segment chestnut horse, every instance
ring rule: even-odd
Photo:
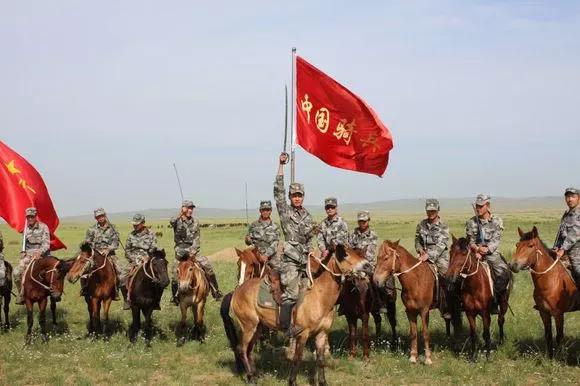
[[[39,322],[41,330],[41,335],[44,342],[48,341],[48,337],[46,327],[46,309],[49,295],[51,299],[51,308],[53,320],[53,324],[56,324],[56,302],[60,301],[63,291],[65,276],[73,264],[75,259],[64,261],[52,256],[47,256],[33,259],[23,273],[22,286],[23,297],[27,312],[27,326],[26,343],[30,344],[33,322],[33,309],[34,303],[38,303],[39,313]]]
[[[178,294],[179,303],[181,314],[181,320],[178,329],[178,336],[177,346],[182,346],[187,341],[187,309],[191,307],[194,319],[194,325],[192,331],[192,338],[203,342],[205,339],[206,328],[204,322],[204,316],[205,306],[210,287],[203,270],[193,258],[178,262],[178,281],[179,285]]]
[[[249,247],[242,250],[235,248],[238,257],[238,285],[240,285],[244,282],[252,278],[258,278],[263,276],[266,269],[264,257],[257,252],[257,248],[253,247]]]
[[[67,279],[72,283],[76,282],[82,276],[86,277],[85,300],[86,300],[89,316],[88,334],[94,334],[107,333],[109,317],[109,311],[111,303],[115,296],[117,283],[117,273],[113,263],[110,258],[102,255],[97,251],[92,249],[89,243],[86,242],[81,245],[79,254],[67,275]],[[101,323],[101,306],[103,315],[103,326]]]
[[[422,333],[425,349],[425,364],[432,365],[430,342],[430,337],[428,329],[429,321],[429,313],[436,300],[436,278],[428,263],[418,259],[397,242],[385,240],[379,248],[377,263],[373,277],[375,284],[379,287],[384,287],[388,278],[393,275],[398,277],[402,287],[401,296],[410,327],[411,350],[409,359],[411,363],[418,363],[418,342],[417,319],[420,315],[422,323]]]
[[[516,251],[510,264],[512,271],[517,272],[524,269],[530,270],[534,288],[533,297],[543,322],[545,338],[549,357],[553,357],[554,351],[552,329],[552,318],[554,318],[556,327],[556,345],[560,345],[563,337],[564,323],[564,313],[580,310],[580,295],[572,278],[566,271],[562,262],[540,239],[537,228],[534,226],[531,232],[524,233],[519,227],[518,229],[520,240],[516,245]]]
[[[327,334],[332,324],[334,317],[334,307],[339,296],[342,283],[346,276],[358,275],[364,272],[370,275],[372,267],[365,259],[349,247],[337,246],[335,251],[329,259],[328,264],[323,266],[323,272],[313,280],[313,285],[304,295],[303,299],[295,310],[294,324],[300,331],[295,337],[295,346],[289,378],[289,385],[296,385],[296,379],[303,352],[304,346],[309,337],[315,336],[318,383],[326,386],[325,371],[325,359],[324,354],[327,344]],[[261,331],[260,325],[265,325],[271,329],[278,329],[278,310],[259,307],[257,301],[260,284],[260,279],[254,277],[236,288],[231,296],[227,295],[222,303],[222,318],[231,347],[235,347],[234,353],[239,372],[245,368],[249,382],[255,382],[256,370],[252,355],[252,351]],[[232,319],[226,311],[228,308],[235,316],[241,329],[241,338],[237,336]]]
[[[460,277],[462,278],[461,287],[461,295],[462,305],[469,322],[470,330],[471,360],[476,360],[476,319],[478,315],[483,319],[483,337],[485,344],[486,357],[489,357],[491,346],[490,326],[491,322],[491,307],[493,299],[492,285],[490,279],[490,271],[485,269],[483,263],[470,251],[468,239],[464,237],[458,239],[452,235],[452,244],[450,254],[450,259],[446,277],[451,283],[456,283]],[[510,282],[504,296],[499,301],[498,325],[500,334],[500,344],[504,339],[504,329],[505,315],[507,311],[512,281],[510,276]]]
[[[4,305],[3,306],[5,321],[4,325],[6,329],[10,329],[9,311],[12,292],[12,288],[13,284],[12,279],[12,271],[13,273],[12,265],[8,262],[4,260],[5,268],[5,285],[0,287],[0,306]],[[2,320],[1,313],[0,314],[0,324]]]

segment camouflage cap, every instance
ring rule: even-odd
[[[132,221],[132,225],[137,225],[145,222],[145,216],[141,214],[135,214],[133,217]]]
[[[324,200],[325,207],[328,206],[337,206],[337,199],[334,197],[329,197]]]
[[[289,185],[289,194],[291,195],[297,193],[301,193],[303,196],[304,194],[304,187],[303,185],[299,183],[294,182]]]
[[[369,221],[370,219],[370,212],[365,210],[366,211],[359,211],[357,214],[357,220],[360,221]]]
[[[572,187],[567,187],[564,194],[576,194],[580,195],[580,189]]]
[[[196,207],[192,201],[190,200],[183,200],[182,203],[182,207],[190,208],[194,208]]]
[[[36,216],[37,214],[37,209],[33,207],[32,207],[25,209],[26,216]]]
[[[262,210],[271,210],[272,208],[272,204],[270,200],[265,200],[260,202],[260,206],[259,209]]]
[[[477,205],[483,205],[490,202],[490,196],[486,194],[478,194],[476,198],[475,203]]]
[[[98,208],[94,210],[94,216],[95,218],[99,216],[106,215],[106,213],[104,209],[102,208]]]
[[[434,199],[430,198],[432,199],[427,199],[425,205],[425,210],[429,211],[430,210],[434,210],[439,211],[440,209],[440,205],[438,200],[436,199]]]

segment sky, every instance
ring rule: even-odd
[[[60,216],[85,214],[102,205],[110,212],[179,206],[180,196],[172,164],[177,163],[185,195],[201,207],[243,208],[246,182],[250,208],[263,199],[272,199],[272,186],[283,141],[284,117],[284,85],[290,83],[292,46],[299,54],[367,101],[393,133],[394,145],[384,178],[332,168],[299,148],[297,152],[297,181],[306,184],[306,204],[314,205],[328,196],[337,196],[340,202],[365,202],[418,197],[470,197],[482,192],[505,197],[561,195],[566,186],[579,185],[578,150],[580,146],[580,3],[569,1],[366,1],[246,1],[242,2],[152,1],[17,1],[0,0],[0,139],[30,161],[43,176]]]

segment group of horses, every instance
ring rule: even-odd
[[[397,242],[385,240],[378,248],[377,265],[373,268],[364,257],[364,253],[339,244],[324,260],[311,254],[308,265],[308,289],[304,292],[293,313],[293,322],[298,332],[290,341],[288,353],[291,358],[290,385],[295,384],[306,341],[313,336],[316,349],[317,380],[320,385],[326,384],[325,365],[328,352],[328,334],[335,316],[335,306],[339,305],[349,324],[350,355],[355,357],[357,348],[357,321],[362,320],[363,357],[369,357],[369,318],[373,316],[378,336],[381,330],[381,316],[378,307],[386,308],[393,342],[397,341],[395,296],[387,294],[386,283],[391,276],[399,279],[401,295],[410,330],[410,362],[417,363],[419,359],[417,322],[421,317],[425,364],[432,364],[429,330],[429,310],[437,308],[440,291],[437,275],[428,262],[421,261]],[[41,335],[44,341],[48,340],[46,324],[46,310],[49,300],[52,313],[52,322],[56,324],[56,306],[62,296],[65,278],[74,283],[82,277],[86,282],[84,294],[89,317],[88,334],[108,336],[110,304],[116,295],[117,273],[111,257],[102,255],[87,243],[83,243],[77,256],[64,260],[49,256],[33,260],[23,273],[22,292],[27,314],[26,342],[30,344],[33,321],[33,305],[38,304]],[[276,276],[269,276],[266,260],[252,247],[238,251],[239,281],[235,289],[223,298],[220,313],[238,371],[246,374],[250,382],[256,381],[257,371],[252,352],[263,330],[279,330],[278,309],[259,306],[258,298],[261,283],[267,275],[271,282]],[[552,357],[555,349],[552,332],[552,318],[556,326],[556,346],[563,340],[564,313],[580,309],[580,294],[564,263],[540,239],[535,226],[529,233],[518,229],[520,237],[510,267],[513,272],[530,270],[533,282],[535,306],[543,321],[548,354]],[[456,311],[465,313],[469,322],[471,359],[476,358],[476,317],[481,316],[485,353],[489,356],[491,345],[490,329],[493,294],[493,285],[487,264],[470,251],[467,238],[453,238],[448,269],[444,279],[454,284],[460,305]],[[152,313],[158,306],[164,290],[169,284],[168,264],[164,249],[159,249],[131,273],[127,286],[133,321],[128,332],[131,342],[135,342],[142,327],[140,316],[144,316],[143,337],[148,346],[152,338]],[[188,339],[205,340],[204,313],[209,287],[205,274],[193,257],[178,264],[179,287],[178,296],[181,320],[177,328],[177,346],[183,345]],[[5,325],[9,326],[9,304],[12,291],[11,266],[6,262],[8,282],[0,290],[0,298],[4,304]],[[510,289],[499,300],[498,322],[500,344],[504,338],[504,325],[510,294]],[[461,315],[458,323],[445,319],[447,335],[460,327]],[[187,313],[191,307],[193,314],[193,328],[187,329]]]

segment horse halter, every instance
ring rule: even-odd
[[[158,282],[159,280],[156,276],[155,271],[153,265],[153,260],[159,258],[155,256],[153,256],[147,261],[142,264],[142,268],[145,275],[146,276],[154,282]],[[148,263],[150,267],[150,273],[147,272],[147,268],[146,267]]]
[[[392,257],[393,257],[393,261],[392,266],[391,275],[395,277],[398,277],[404,274],[408,273],[413,270],[420,265],[424,261],[420,260],[415,264],[409,268],[403,271],[397,272],[395,271],[396,267],[396,260],[399,259],[400,261],[400,256],[396,249],[387,246],[388,249],[393,252]]]
[[[468,250],[465,260],[463,263],[461,268],[458,273],[462,278],[465,278],[470,277],[474,275],[479,271],[480,263],[480,259],[476,259],[477,261],[475,270],[471,273],[466,273],[463,272],[466,266],[468,261],[469,261],[469,267],[467,268],[467,272],[470,270],[472,265],[470,257],[471,257],[471,250]]]
[[[531,272],[537,275],[542,275],[547,273],[553,269],[560,260],[560,257],[556,257],[556,258],[550,266],[545,270],[540,272],[541,271],[536,271],[532,268],[532,264],[528,265]],[[534,244],[535,248],[535,259],[534,266],[538,266],[537,265],[539,261],[539,257],[540,255],[544,255],[540,249],[536,246]]]

